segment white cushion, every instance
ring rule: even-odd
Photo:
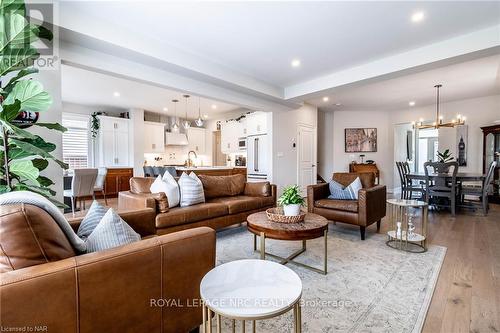
[[[95,252],[131,243],[140,240],[140,235],[135,232],[111,207],[86,240],[87,253],[91,252]]]
[[[77,232],[78,236],[83,239],[87,238],[93,231],[102,219],[108,210],[107,208],[95,200],[94,200],[91,206],[85,216],[81,222]]]
[[[332,199],[349,200],[358,200],[358,191],[363,188],[359,176],[354,181],[345,188],[340,184],[332,179],[329,183],[330,195],[328,198]]]
[[[163,192],[167,196],[169,207],[170,208],[174,207],[178,205],[180,200],[179,186],[173,177],[170,174],[170,178],[164,176],[163,178],[159,175],[151,185],[150,188],[151,193],[159,193]]]
[[[182,207],[184,207],[200,203],[204,203],[205,201],[203,186],[201,181],[194,172],[190,172],[189,177],[184,171],[179,180],[179,184],[181,196],[180,205]]]

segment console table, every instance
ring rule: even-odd
[[[376,164],[374,163],[370,164],[366,163],[350,163],[349,166],[349,172],[354,173],[368,173],[370,172],[374,174],[375,178],[375,184],[378,185],[380,180],[380,172]]]

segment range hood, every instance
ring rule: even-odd
[[[144,111],[144,120],[147,121],[162,123],[165,125],[166,132],[165,133],[165,146],[183,146],[188,145],[188,139],[184,129],[181,125],[178,132],[172,132],[172,127],[176,120],[181,121],[173,117],[148,111]]]
[[[188,145],[188,140],[186,134],[182,133],[179,133],[165,132],[165,145],[168,146],[183,146]]]

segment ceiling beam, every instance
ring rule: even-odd
[[[500,25],[491,27],[428,45],[371,62],[333,73],[311,80],[294,85],[285,87],[284,97],[288,100],[304,100],[318,97],[333,89],[378,78],[386,79],[396,75],[409,74],[405,71],[425,70],[429,69],[429,64],[444,66],[453,63],[458,57],[470,55],[483,56],[488,53],[497,52],[500,47]]]

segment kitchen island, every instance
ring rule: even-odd
[[[176,167],[177,176],[180,176],[184,172],[188,173],[193,172],[198,175],[201,174],[205,175],[220,176],[239,174],[247,175],[247,170],[245,166],[237,166],[233,167],[219,166],[210,167],[204,166],[198,167]]]

